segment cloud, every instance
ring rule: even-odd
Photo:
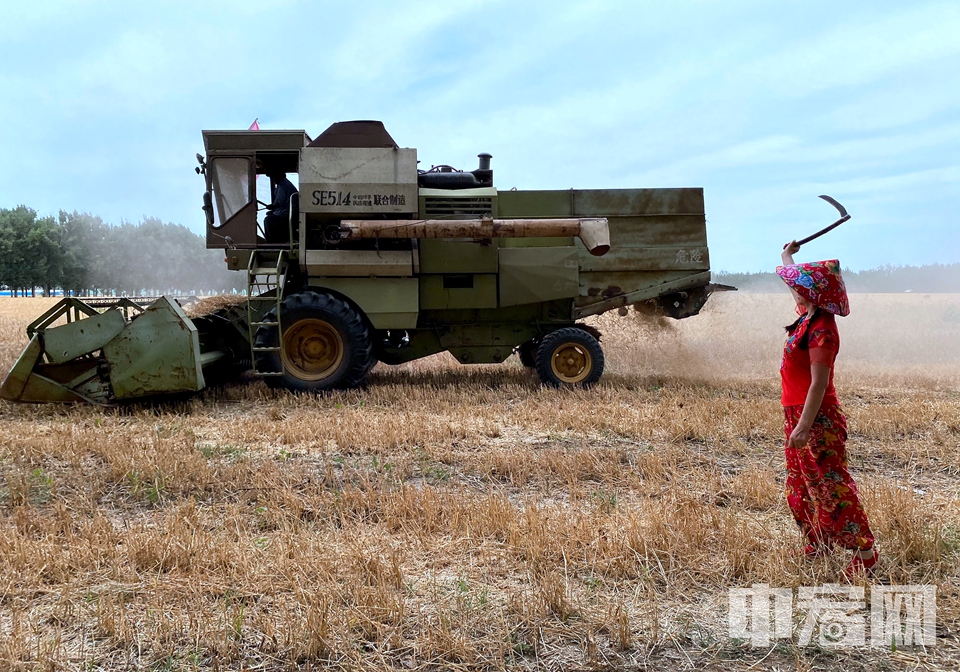
[[[408,6],[395,3],[377,6],[369,11],[356,12],[343,18],[348,30],[327,31],[326,41],[333,46],[329,53],[330,65],[328,75],[336,80],[350,82],[355,85],[387,85],[391,88],[399,88],[415,74],[413,70],[423,64],[423,53],[428,52],[432,40],[442,31],[452,30],[484,7],[482,0],[461,0],[455,3],[439,3],[430,7],[429,11],[413,12]]]
[[[690,157],[631,175],[630,179],[639,184],[654,181],[680,181],[694,175],[705,175],[733,169],[764,168],[763,179],[774,179],[777,173],[795,181],[795,168],[806,165],[820,166],[816,170],[823,175],[862,171],[867,167],[877,170],[896,170],[897,165],[922,161],[921,157],[950,144],[960,146],[960,121],[947,124],[880,136],[860,137],[827,142],[820,138],[805,141],[795,136],[766,136],[733,144],[718,150]],[[944,157],[937,157],[938,162],[944,161]]]
[[[763,82],[765,87],[787,97],[806,97],[822,90],[864,86],[901,73],[910,73],[920,67],[960,54],[960,42],[955,38],[960,31],[960,8],[956,4],[932,3],[903,5],[892,11],[884,11],[881,18],[871,19],[868,14],[856,14],[834,22],[820,34],[813,37],[801,34],[800,39],[790,41],[781,49],[744,66],[747,76]],[[830,14],[825,14],[823,20],[830,20]]]
[[[879,1],[868,6],[819,2],[783,6],[755,0],[648,3],[481,2],[401,4],[379,1],[340,3],[227,1],[150,3],[78,2],[12,4],[0,26],[0,146],[19,160],[0,164],[4,208],[22,202],[50,214],[61,208],[87,210],[114,222],[147,214],[198,228],[199,183],[192,171],[203,128],[246,128],[256,116],[265,128],[304,128],[313,136],[338,119],[381,118],[400,145],[416,147],[423,161],[473,168],[478,151],[491,151],[500,188],[703,186],[706,190],[713,260],[728,267],[764,256],[783,234],[824,216],[815,194],[827,192],[849,200],[858,211],[848,230],[855,233],[867,211],[891,242],[875,241],[893,261],[911,250],[921,257],[952,253],[942,246],[930,252],[901,240],[895,222],[923,221],[917,240],[944,234],[939,222],[957,222],[960,90],[952,84],[960,70],[960,9],[955,4]],[[771,216],[787,228],[770,229]],[[844,244],[847,232],[830,239]]]

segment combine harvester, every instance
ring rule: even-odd
[[[605,363],[598,332],[580,319],[637,304],[677,319],[697,314],[715,288],[711,283],[702,188],[497,191],[488,154],[480,154],[480,168],[467,172],[444,166],[418,171],[416,149],[398,147],[380,121],[337,122],[313,141],[304,131],[203,131],[206,155],[196,155],[205,184],[206,245],[224,250],[228,268],[247,274],[247,296],[243,303],[191,320],[173,299],[161,298],[145,308],[123,299],[107,309],[67,297],[28,327],[30,342],[0,388],[2,399],[24,402],[86,402],[106,404],[161,395],[195,392],[248,371],[275,387],[298,391],[358,387],[377,360],[392,366],[448,350],[461,363],[499,363],[515,352],[549,386],[590,386],[600,378]],[[257,173],[271,176],[271,194],[282,174],[297,173],[300,193],[291,196],[287,230],[267,241],[258,225]]]

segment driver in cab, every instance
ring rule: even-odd
[[[275,167],[267,166],[257,160],[257,172],[267,175],[271,181],[272,193],[271,203],[266,206],[266,213],[263,219],[263,230],[266,243],[271,244],[284,244],[289,243],[289,236],[290,200],[291,196],[298,193],[297,189],[282,170]]]

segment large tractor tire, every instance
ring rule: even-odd
[[[602,375],[604,367],[604,356],[600,345],[596,337],[584,329],[573,327],[557,329],[543,337],[535,356],[537,373],[544,384],[555,387],[589,387],[596,383]]]
[[[297,391],[314,391],[353,388],[363,383],[371,358],[371,342],[368,329],[362,317],[350,304],[336,297],[311,291],[306,291],[288,296],[281,304],[281,323],[282,343],[278,343],[277,327],[268,325],[258,328],[255,338],[255,348],[281,346],[281,352],[257,352],[257,370],[267,372],[282,372],[282,376],[266,376],[265,380],[271,386]],[[275,321],[275,308],[264,318],[265,322]]]

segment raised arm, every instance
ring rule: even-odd
[[[799,251],[801,246],[795,241],[792,241],[784,245],[783,251],[781,257],[784,265],[792,265],[795,263],[792,255]]]

